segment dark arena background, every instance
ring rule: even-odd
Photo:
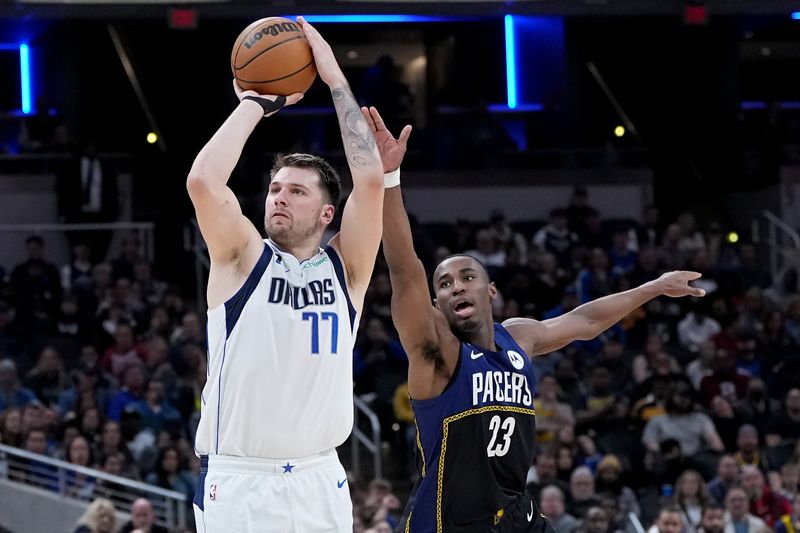
[[[305,15],[331,44],[359,103],[376,106],[396,135],[406,123],[415,126],[401,174],[417,252],[429,272],[446,255],[465,251],[482,260],[496,284],[495,321],[518,315],[545,320],[599,297],[640,285],[672,269],[698,270],[705,299],[653,299],[600,336],[536,358],[537,454],[527,484],[558,533],[700,532],[703,510],[719,504],[725,533],[797,532],[800,515],[800,0],[307,1],[303,0],[164,2],[160,0],[0,1],[0,492],[0,532],[195,531],[191,503],[201,466],[192,448],[206,375],[206,288],[209,260],[185,186],[193,158],[236,106],[230,67],[231,46],[242,28],[260,17]],[[417,475],[415,428],[406,385],[408,364],[390,314],[391,285],[384,260],[379,256],[360,319],[353,372],[356,425],[338,453],[349,474],[356,532],[385,533],[396,529]],[[318,78],[303,100],[258,124],[229,183],[247,216],[262,229],[268,172],[275,154],[299,151],[325,156],[342,172],[346,191],[352,188],[330,93]],[[675,505],[683,524],[669,531],[657,518]],[[689,397],[692,421],[675,423],[676,404]],[[97,518],[112,509],[111,526]]]

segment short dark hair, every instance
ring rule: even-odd
[[[715,502],[713,502],[705,505],[702,510],[702,516],[705,516],[706,512],[711,511],[720,511],[724,512],[725,511],[725,507]]]
[[[26,245],[32,243],[39,244],[37,245],[43,246],[44,244],[43,238],[37,235],[31,235],[26,238],[25,243]]]
[[[307,169],[311,169],[317,172],[322,188],[326,193],[331,204],[337,209],[341,199],[341,181],[338,174],[331,164],[321,157],[303,153],[294,153],[292,154],[280,154],[276,156],[272,169],[270,171],[270,180],[272,180],[279,170],[284,167],[293,167]]]

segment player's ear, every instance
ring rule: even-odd
[[[334,216],[335,210],[334,206],[331,204],[325,204],[323,208],[321,216],[321,221],[325,224],[330,224],[332,221]]]
[[[490,299],[493,300],[497,298],[498,292],[496,285],[493,281],[488,284],[489,296],[490,294]]]

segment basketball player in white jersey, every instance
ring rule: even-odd
[[[321,237],[334,215],[340,195],[339,179],[332,167],[320,158],[303,153],[280,157],[272,168],[265,208],[266,240],[244,215],[227,182],[246,141],[261,119],[302,98],[300,93],[283,98],[242,91],[233,83],[241,103],[196,157],[186,184],[212,259],[208,285],[208,379],[202,394],[201,416],[195,446],[203,465],[194,500],[197,529],[201,532],[317,533],[352,531],[352,509],[346,475],[334,448],[344,442],[352,430],[352,354],[359,314],[380,242],[384,183],[380,158],[373,137],[327,42],[303,18],[297,18],[311,46],[320,78],[330,87],[354,187],[344,210],[339,234],[321,249]]]

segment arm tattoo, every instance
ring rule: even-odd
[[[346,87],[332,90],[332,95],[339,123],[348,164],[355,168],[361,168],[378,164],[379,162],[376,156],[376,144],[373,136],[350,89]]]

